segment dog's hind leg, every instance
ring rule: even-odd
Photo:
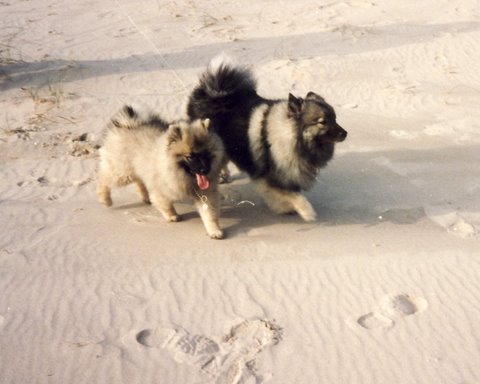
[[[231,181],[231,176],[230,171],[228,167],[229,161],[230,161],[227,155],[224,155],[221,162],[221,168],[219,176],[219,183],[222,184],[230,183]]]
[[[110,187],[105,184],[102,184],[97,186],[97,195],[100,203],[103,204],[108,207],[112,206],[113,203],[111,197],[111,191]]]
[[[277,189],[269,186],[266,182],[260,180],[257,184],[258,189],[262,197],[267,205],[273,213],[281,214],[285,214],[293,212],[294,208],[290,201],[286,198],[284,193]]]
[[[111,189],[110,185],[107,180],[108,180],[108,178],[104,173],[99,171],[97,174],[97,194],[99,202],[109,207],[113,204],[111,197]]]
[[[219,177],[219,183],[222,184],[230,183],[231,181],[231,175],[229,170],[227,164],[221,169]]]
[[[147,204],[151,204],[149,194],[147,189],[144,183],[140,178],[136,177],[135,177],[134,181],[137,187],[138,192],[143,202]]]

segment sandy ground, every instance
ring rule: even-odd
[[[0,238],[0,383],[125,383],[198,384],[202,383],[469,384],[480,383],[480,251],[479,242],[480,220],[480,9],[476,0],[406,1],[197,1],[110,0],[102,1],[6,0],[0,2]],[[283,99],[290,91],[301,97],[310,89],[323,95],[336,108],[339,123],[350,132],[347,141],[339,145],[335,158],[307,194],[319,214],[318,223],[308,224],[293,216],[277,216],[269,212],[244,175],[234,171],[235,181],[221,188],[224,197],[221,224],[229,237],[221,241],[210,240],[190,203],[177,204],[184,221],[167,224],[153,208],[140,203],[132,188],[114,191],[115,206],[109,210],[97,203],[95,193],[97,154],[106,121],[124,103],[146,105],[170,119],[184,116],[187,97],[209,60],[224,50],[255,70],[262,95]]]

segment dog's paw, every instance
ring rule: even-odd
[[[218,180],[219,184],[226,184],[231,183],[231,177],[229,173],[220,173],[219,178]]]
[[[113,203],[111,197],[100,197],[99,200],[99,202],[107,207],[111,207]]]
[[[317,216],[315,215],[312,216],[302,217],[305,222],[316,222],[317,220]]]
[[[177,222],[181,221],[181,219],[179,215],[173,215],[166,217],[166,220],[169,222]]]
[[[298,213],[302,219],[306,222],[313,222],[317,221],[317,215],[315,211],[309,211],[307,212],[298,212]]]
[[[302,219],[306,222],[315,222],[317,219],[317,215],[315,210],[311,204],[304,198],[300,201],[301,203],[302,204],[297,204],[296,208],[295,206],[297,212]]]
[[[229,170],[227,166],[226,166],[222,168],[220,172],[218,182],[219,180],[219,184],[223,184],[230,183],[231,181],[231,175]]]
[[[209,232],[209,235],[211,239],[223,239],[224,237],[224,233],[221,229],[217,229]]]

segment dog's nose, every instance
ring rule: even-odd
[[[210,168],[206,166],[203,166],[198,169],[198,173],[201,175],[206,175],[210,172]]]
[[[339,130],[337,134],[337,138],[340,142],[341,141],[345,140],[348,134],[348,132],[342,128],[339,128]]]

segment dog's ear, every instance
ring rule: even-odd
[[[306,100],[316,100],[321,102],[325,102],[325,99],[319,95],[311,91],[309,92],[308,92],[306,96]]]
[[[296,116],[300,115],[302,108],[303,103],[303,99],[299,97],[300,98],[297,98],[289,92],[288,105],[288,113],[289,117]]]
[[[208,131],[211,125],[211,122],[209,118],[206,118],[201,121],[201,122],[204,129]]]
[[[129,118],[133,119],[137,117],[137,113],[132,107],[128,105],[124,105],[123,110],[123,111]]]
[[[180,125],[177,123],[173,123],[169,125],[168,132],[168,143],[169,145],[174,142],[178,141],[182,139],[182,131]]]

